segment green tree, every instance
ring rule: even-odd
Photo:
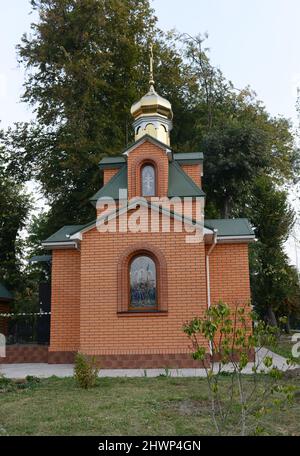
[[[6,284],[11,291],[14,292],[22,290],[24,286],[22,279],[22,252],[23,242],[20,235],[20,231],[25,227],[31,207],[31,200],[29,196],[22,185],[15,181],[7,172],[7,154],[4,148],[0,148],[0,281]]]
[[[251,195],[253,186],[258,175],[265,173],[271,176],[279,184],[285,184],[299,177],[299,151],[295,145],[294,137],[291,123],[283,118],[274,118],[270,116],[261,102],[257,98],[255,93],[248,87],[242,90],[235,89],[231,82],[227,81],[220,70],[212,66],[208,56],[208,50],[205,46],[206,37],[197,36],[193,38],[185,33],[182,37],[183,47],[182,53],[189,63],[188,67],[190,73],[189,80],[194,82],[189,84],[189,104],[192,117],[189,147],[204,151],[205,159],[204,188],[210,205],[209,209],[212,213],[206,215],[213,216],[217,215],[226,218],[234,216],[244,215],[246,204]]]
[[[28,69],[23,100],[33,106],[37,115],[37,122],[30,125],[18,125],[7,133],[7,146],[12,152],[12,172],[21,174],[26,179],[33,176],[39,181],[51,207],[47,222],[53,231],[66,223],[82,223],[95,216],[87,198],[98,189],[101,183],[97,165],[101,156],[117,154],[132,137],[130,106],[147,88],[148,64],[148,43],[154,40],[155,48],[157,90],[171,100],[175,117],[172,141],[174,150],[203,150],[206,154],[204,184],[212,210],[226,217],[242,212],[243,200],[251,182],[263,168],[280,178],[293,174],[295,156],[290,127],[286,121],[271,118],[250,90],[236,91],[220,70],[211,65],[203,38],[170,33],[165,36],[156,26],[156,18],[148,0],[123,2],[119,0],[108,1],[102,0],[32,0],[32,6],[39,14],[39,21],[32,25],[33,34],[29,37],[24,36],[18,48],[20,61]]]
[[[222,218],[228,218],[243,210],[243,202],[246,198],[257,173],[267,165],[267,161],[264,148],[266,139],[263,131],[259,131],[253,123],[249,122],[241,122],[236,118],[222,127],[213,128],[210,133],[206,135],[203,141],[203,148],[206,158],[204,182],[206,192],[208,193],[208,198],[218,208],[219,214]]]
[[[18,49],[20,62],[26,67],[28,76],[25,82],[23,100],[34,107],[37,121],[29,125],[19,124],[8,132],[6,142],[12,157],[11,172],[18,173],[26,179],[34,177],[41,183],[42,189],[51,206],[48,221],[52,231],[67,223],[85,222],[94,216],[94,210],[88,203],[88,199],[101,185],[98,163],[102,156],[117,154],[132,138],[130,108],[134,101],[146,91],[148,84],[148,47],[150,40],[154,41],[158,72],[163,92],[171,91],[170,81],[180,78],[184,71],[174,45],[167,47],[155,25],[156,19],[148,1],[94,0],[32,0],[32,6],[39,14],[39,21],[32,25],[32,35],[23,37]],[[176,91],[173,84],[174,101],[180,97],[180,91]]]
[[[282,287],[284,292],[278,311],[279,315],[285,316],[286,318],[285,328],[287,333],[290,333],[291,327],[292,322],[296,322],[300,317],[300,290],[299,275],[297,269],[293,266],[289,264],[286,264],[285,269],[285,275],[283,278],[284,287]]]
[[[258,240],[257,244],[252,247],[252,282],[253,300],[254,304],[263,316],[266,316],[271,324],[276,325],[277,321],[276,316],[285,315],[289,315],[291,308],[295,303],[294,299],[298,292],[295,287],[295,278],[291,268],[288,263],[288,259],[283,249],[286,240],[294,223],[294,213],[287,200],[287,193],[276,188],[272,179],[266,176],[257,177],[249,204],[252,222],[256,228],[256,232]],[[291,287],[292,282],[294,284],[292,289]],[[290,306],[286,305],[290,302]]]

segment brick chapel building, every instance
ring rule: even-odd
[[[48,362],[71,362],[75,352],[80,352],[98,357],[103,368],[191,367],[196,365],[191,356],[191,348],[182,327],[185,322],[203,314],[208,307],[221,299],[230,305],[246,304],[250,299],[248,244],[255,239],[253,231],[247,219],[206,220],[196,208],[198,202],[204,208],[205,196],[200,182],[203,172],[203,156],[201,152],[173,153],[170,143],[170,131],[172,127],[172,108],[169,102],[157,94],[151,79],[149,92],[131,107],[134,120],[135,142],[118,156],[101,159],[100,169],[104,174],[104,186],[90,200],[96,209],[95,220],[87,225],[65,226],[42,243],[44,248],[52,250],[51,330]],[[196,227],[198,238],[188,243],[189,233],[182,226]],[[182,215],[182,203],[186,199],[191,212],[190,216]],[[126,217],[132,217],[135,223],[133,229],[126,229]],[[162,198],[162,203],[153,202],[153,197]],[[156,225],[149,228],[153,217]],[[114,229],[108,231],[109,222]],[[173,205],[168,205],[172,197]]]

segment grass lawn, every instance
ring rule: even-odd
[[[156,378],[129,378],[99,379],[97,386],[89,390],[81,390],[72,379],[59,379],[54,377],[27,388],[10,391],[0,390],[0,435],[213,435],[215,432],[210,420],[207,384],[205,379],[160,377]],[[299,377],[287,381],[294,383],[299,390],[292,405],[286,405],[284,410],[275,410],[264,418],[265,434],[274,435],[300,435],[300,379]],[[222,379],[225,387],[231,381],[229,376]],[[238,433],[237,427],[232,425],[232,434]]]

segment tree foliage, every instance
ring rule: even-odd
[[[289,265],[287,256],[284,251],[284,244],[293,226],[295,217],[294,212],[289,205],[286,192],[275,188],[271,178],[266,176],[260,176],[256,180],[252,195],[250,202],[251,210],[251,218],[256,228],[258,240],[252,255],[252,281],[253,299],[257,309],[263,314],[267,313],[268,319],[272,324],[276,324],[276,315],[284,315],[288,316],[292,311],[300,308],[299,295],[299,280],[293,268]]]
[[[147,89],[148,63],[148,46],[151,39],[157,40],[156,49],[157,60],[163,59],[164,65],[158,65],[159,80],[167,85],[166,90],[170,87],[170,81],[183,71],[172,49],[159,42],[159,33],[155,28],[156,19],[148,1],[92,0],[59,0],[32,1],[32,7],[39,12],[39,21],[32,25],[32,35],[24,35],[18,49],[20,62],[27,68],[28,76],[25,82],[23,100],[33,106],[38,121],[29,125],[18,125],[9,132],[7,139],[9,148],[14,151],[11,170],[20,174],[27,168],[26,178],[34,177],[40,181],[43,190],[51,205],[49,223],[53,229],[65,223],[84,222],[95,214],[88,203],[89,196],[98,190],[101,184],[98,163],[103,155],[116,155],[134,137],[131,127],[130,106]]]
[[[14,291],[22,289],[23,285],[20,279],[21,275],[22,263],[21,264],[23,243],[19,232],[25,227],[31,207],[31,200],[29,196],[22,185],[17,183],[13,177],[7,171],[7,163],[8,157],[5,149],[0,148],[0,282],[6,284],[8,288]]]

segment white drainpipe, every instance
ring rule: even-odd
[[[211,305],[210,280],[210,272],[209,257],[211,253],[215,247],[217,243],[217,231],[215,228],[213,231],[213,240],[212,244],[207,253],[206,258],[206,268],[207,288],[207,303],[209,309]],[[212,356],[213,351],[212,350],[212,346],[210,341],[209,346],[210,353]]]
[[[213,231],[213,242],[207,253],[206,258],[206,268],[207,288],[207,301],[208,309],[211,305],[211,301],[210,282],[210,272],[209,257],[211,253],[215,247],[217,243],[217,231],[215,228]]]

